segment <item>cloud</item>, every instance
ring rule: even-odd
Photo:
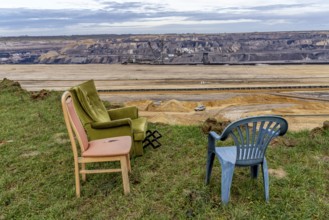
[[[122,1],[120,2],[101,0],[95,1],[82,1],[87,5],[93,5],[89,8],[83,7],[79,8],[53,9],[13,8],[0,8],[0,36],[25,35],[64,35],[87,34],[137,34],[150,33],[154,34],[173,33],[204,33],[270,31],[320,30],[329,30],[329,4],[325,3],[310,3],[303,1],[297,4],[280,3],[276,4],[258,5],[227,6],[216,3],[213,7],[209,7],[210,4],[206,4],[198,10],[193,10],[198,7],[189,7],[189,10],[178,9],[173,6],[175,2],[170,0],[171,4],[157,1]],[[207,3],[211,2],[206,0]]]
[[[137,10],[137,11],[143,8],[144,4],[143,4],[140,2],[126,2],[122,3],[107,1],[102,3],[104,10],[115,11],[125,12],[129,11],[133,11]]]

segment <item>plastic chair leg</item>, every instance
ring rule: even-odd
[[[230,163],[224,163],[222,164],[222,168],[221,187],[221,193],[222,201],[225,205],[226,204],[229,202],[230,195],[230,191],[235,165]]]
[[[214,153],[208,153],[206,168],[206,172],[205,183],[206,185],[209,184],[210,179],[213,165],[213,163],[215,155]]]
[[[257,178],[258,176],[259,166],[257,165],[252,166],[250,167],[251,173],[251,177],[253,178]]]
[[[264,187],[264,192],[265,200],[268,201],[269,201],[269,180],[268,169],[266,159],[264,156],[264,160],[262,166],[263,181]]]

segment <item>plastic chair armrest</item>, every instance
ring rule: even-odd
[[[216,133],[215,131],[211,131],[210,130],[209,135],[216,140],[221,140],[221,136]]]

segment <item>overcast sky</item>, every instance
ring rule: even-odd
[[[123,0],[117,1],[107,0],[2,0],[0,4],[0,36],[13,36],[28,35],[33,36],[56,35],[106,34],[154,34],[177,33],[226,33],[245,32],[286,31],[329,30],[329,0],[226,0]]]

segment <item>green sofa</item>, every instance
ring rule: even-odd
[[[143,155],[143,146],[142,142],[146,136],[147,124],[147,119],[144,117],[139,117],[138,112],[138,108],[133,106],[107,110],[99,97],[93,80],[89,80],[79,85],[72,87],[70,90],[76,110],[85,129],[89,139],[90,140],[112,137],[129,135],[134,139],[131,154],[133,156],[138,156]]]

